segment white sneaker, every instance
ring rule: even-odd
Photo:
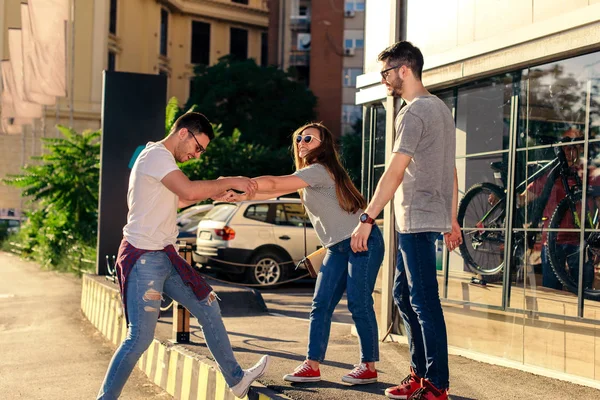
[[[250,369],[244,370],[244,375],[241,381],[233,387],[231,389],[235,396],[239,398],[244,398],[247,394],[253,381],[263,376],[267,369],[270,361],[269,355],[265,355],[252,367]]]

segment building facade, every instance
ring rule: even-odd
[[[323,121],[336,137],[354,130],[362,117],[361,108],[353,102],[356,91],[356,77],[362,73],[364,38],[364,0],[342,0],[322,1],[300,0],[271,0],[269,22],[269,63],[287,71],[291,70],[298,80],[306,83],[318,99],[317,106],[317,119]]]
[[[33,156],[41,153],[41,137],[57,136],[57,132],[53,127],[58,123],[72,127],[77,131],[100,128],[102,92],[102,70],[166,75],[168,80],[168,97],[176,96],[182,104],[189,98],[194,64],[214,65],[221,57],[231,54],[239,59],[253,58],[260,65],[267,65],[267,37],[268,15],[267,1],[261,0],[138,0],[72,0],[74,4],[74,24],[69,26],[67,42],[67,97],[59,99],[58,107],[47,107],[43,120],[36,121],[33,126],[25,126],[23,135],[0,135],[0,177],[19,172],[20,167]],[[5,59],[9,59],[7,29],[21,27],[20,0],[0,0],[0,55]],[[19,190],[0,184],[0,209],[20,209],[23,205]]]
[[[566,2],[555,0],[533,1],[435,1],[435,13],[429,1],[370,0],[366,2],[365,71],[357,80],[356,104],[363,105],[363,192],[370,198],[388,161],[394,138],[393,121],[401,102],[386,96],[377,59],[377,53],[398,40],[409,40],[421,49],[425,58],[423,81],[429,91],[443,99],[455,117],[457,142],[456,161],[461,201],[459,216],[465,242],[461,250],[448,254],[439,243],[438,281],[447,324],[450,347],[460,354],[600,387],[600,271],[594,233],[598,232],[600,113],[600,0]],[[382,334],[395,322],[395,332],[402,333],[391,294],[396,255],[393,213],[389,205],[383,213],[387,250],[382,271],[379,321]]]

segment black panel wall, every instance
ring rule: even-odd
[[[107,275],[106,256],[116,255],[122,236],[122,229],[126,222],[127,214],[127,193],[130,171],[129,164],[137,148],[151,141],[161,140],[164,135],[167,80],[166,76],[104,71],[103,82],[102,133],[98,234],[97,274]]]

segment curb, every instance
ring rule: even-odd
[[[144,372],[152,382],[164,389],[171,395],[177,399],[212,400],[232,400],[236,398],[228,388],[222,375],[211,361],[180,346],[168,342],[164,343],[155,338],[152,343],[137,363],[138,368]],[[94,326],[109,340],[117,347],[123,340],[128,332],[122,309],[119,291],[107,283],[99,282],[87,273],[82,279],[81,309],[83,313]],[[259,383],[254,382],[250,394],[244,398],[251,400],[287,400],[286,396],[276,394]]]

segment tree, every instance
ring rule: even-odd
[[[220,125],[214,126],[215,136],[205,153],[198,159],[193,159],[180,165],[181,170],[192,180],[207,179],[216,179],[221,176],[237,176],[241,175],[252,177],[263,175],[288,174],[293,171],[293,160],[290,153],[289,148],[272,149],[260,144],[245,143],[240,140],[242,135],[238,129],[234,129],[232,136],[225,136]]]
[[[192,93],[185,108],[189,109],[194,105],[213,122],[222,125],[223,134],[227,136],[232,134],[236,128],[243,132],[243,141],[277,148],[290,146],[290,136],[296,128],[315,119],[316,98],[304,84],[294,81],[290,75],[274,67],[260,67],[251,59],[240,61],[234,61],[228,57],[223,57],[218,64],[209,67],[201,65],[196,67]]]
[[[99,179],[100,131],[87,131],[79,134],[72,129],[59,125],[58,129],[65,138],[42,138],[47,153],[39,157],[32,157],[40,163],[23,167],[23,173],[18,175],[10,175],[2,181],[9,185],[22,188],[22,196],[30,198],[30,202],[35,204],[35,210],[28,213],[28,220],[22,228],[21,237],[28,253],[35,253],[44,264],[56,265],[64,254],[77,243],[95,247],[97,228],[97,216]]]

